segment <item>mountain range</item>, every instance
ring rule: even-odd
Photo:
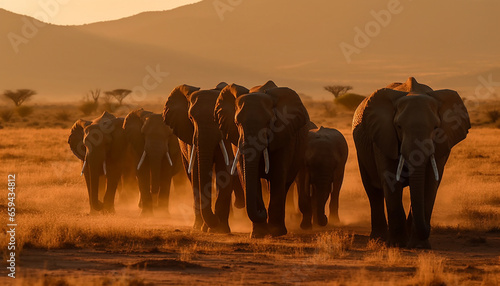
[[[40,99],[51,101],[73,101],[81,99],[89,89],[98,88],[105,90],[120,88],[132,89],[151,99],[160,97],[164,99],[175,86],[185,83],[210,89],[220,81],[233,82],[250,87],[272,79],[280,86],[287,86],[318,99],[331,97],[322,87],[331,84],[348,84],[354,87],[354,92],[366,95],[394,81],[405,81],[407,77],[412,76],[436,89],[443,88],[457,89],[463,96],[471,96],[482,82],[479,77],[490,78],[500,86],[500,19],[500,0],[419,0],[351,1],[329,0],[254,0],[248,1],[207,0],[167,11],[143,13],[123,19],[78,26],[56,26],[0,9],[0,90],[30,88],[37,91]]]

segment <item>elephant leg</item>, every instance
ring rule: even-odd
[[[142,208],[141,215],[146,217],[152,215],[153,211],[153,207],[152,196],[150,190],[150,169],[145,166],[137,172],[138,183],[140,192],[140,207]]]
[[[195,221],[193,227],[193,229],[202,230],[208,230],[208,227],[205,225],[201,215],[201,200],[199,187],[198,166],[197,162],[193,162],[193,168],[191,174],[190,173],[191,178],[193,194],[194,202],[194,207]]]
[[[329,208],[330,210],[329,219],[331,223],[335,224],[339,224],[340,222],[338,213],[339,205],[339,196],[344,176],[344,168],[335,171],[334,178],[332,185],[331,191]]]
[[[263,179],[259,179],[258,182],[258,187],[261,191],[257,193],[258,202],[257,203],[257,208],[260,209],[266,209],[265,204],[263,193],[267,194],[267,198],[269,196],[269,192],[268,190],[270,189],[268,180]],[[252,222],[252,231],[250,237],[253,238],[262,238],[269,234],[268,224],[265,220],[264,222],[256,223],[257,222]]]
[[[370,180],[370,177],[368,173],[361,164],[359,164],[360,172],[362,179],[363,185],[367,194],[369,200],[371,212],[371,232],[370,237],[373,239],[380,239],[385,241],[387,238],[387,224],[385,212],[384,201],[384,194],[382,189],[373,186]]]
[[[408,241],[408,237],[406,229],[406,217],[404,209],[402,202],[402,186],[396,186],[394,193],[388,185],[384,182],[384,192],[386,199],[386,207],[388,220],[389,230],[389,245],[393,246],[402,247],[406,247]]]
[[[90,213],[93,213],[94,211],[92,199],[91,190],[90,172],[88,167],[87,166],[84,170],[84,176],[86,184],[86,187],[88,192],[90,211]]]
[[[215,214],[219,219],[219,225],[214,229],[210,228],[209,232],[230,233],[230,228],[228,222],[230,210],[231,201],[232,197],[232,190],[231,177],[227,170],[221,154],[221,160],[216,159],[215,167],[217,196],[215,204]]]
[[[120,172],[115,170],[109,170],[107,175],[106,177],[107,181],[106,190],[104,197],[104,211],[110,213],[115,213],[114,204],[114,203],[116,192],[120,178]]]
[[[300,225],[301,229],[312,229],[312,210],[311,205],[312,207],[311,194],[311,187],[309,183],[308,175],[305,171],[301,171],[298,175],[297,185],[299,198],[298,205],[299,203],[299,209],[302,214],[302,221]]]
[[[288,189],[292,183],[285,185],[284,181],[277,179],[279,180],[271,180],[270,185],[270,198],[268,210],[269,217],[268,220],[268,225],[269,231],[272,236],[279,236],[287,234],[287,230],[285,224],[285,202]]]

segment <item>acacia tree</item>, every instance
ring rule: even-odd
[[[106,95],[109,96],[114,97],[118,102],[120,107],[122,105],[122,101],[133,91],[126,89],[116,89],[114,90],[105,92]]]
[[[324,86],[324,89],[329,92],[332,93],[335,98],[336,98],[344,94],[350,90],[354,89],[353,88],[352,86],[344,85],[330,85],[328,86]]]
[[[31,98],[32,96],[36,94],[36,91],[29,89],[19,89],[15,91],[10,90],[6,90],[3,94],[5,97],[11,99],[14,103],[16,107],[18,107],[22,105],[22,103]]]
[[[94,90],[90,90],[89,93],[90,96],[93,100],[95,105],[96,104],[98,103],[98,98],[99,100],[101,90],[100,89],[96,89]]]

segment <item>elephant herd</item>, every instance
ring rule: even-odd
[[[161,115],[139,109],[131,112],[123,119],[106,112],[92,121],[78,120],[72,127],[68,142],[74,154],[83,162],[82,173],[85,177],[91,212],[114,212],[114,199],[119,182],[127,180],[139,186],[142,215],[152,215],[154,209],[168,210],[170,187],[173,176],[185,169],[193,191],[195,221],[194,228],[209,232],[228,233],[230,229],[228,221],[233,195],[235,208],[245,208],[252,225],[251,238],[286,235],[285,210],[287,193],[293,183],[297,186],[299,208],[302,214],[301,229],[311,229],[313,223],[323,226],[329,222],[324,209],[330,197],[330,222],[338,223],[339,196],[348,155],[348,145],[343,135],[335,129],[316,126],[310,119],[306,109],[296,91],[270,82],[248,89],[240,85],[221,83],[212,89],[205,90],[187,85],[177,86],[168,97]],[[429,249],[430,220],[436,194],[451,148],[466,137],[470,124],[467,111],[459,95],[453,90],[434,90],[410,77],[405,83],[394,83],[373,93],[358,106],[353,119],[353,134],[362,182],[370,202],[372,230],[371,237],[385,240],[390,245]],[[410,186],[411,207],[407,218],[402,203],[402,189]],[[269,191],[269,202],[266,207],[263,197],[263,187]],[[99,185],[106,190],[102,203],[98,195]]]

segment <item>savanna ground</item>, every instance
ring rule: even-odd
[[[311,118],[319,125],[337,128],[344,134],[349,144],[350,152],[340,199],[340,226],[329,226],[308,231],[300,231],[298,209],[288,210],[287,223],[289,234],[281,238],[249,239],[250,223],[243,210],[235,210],[230,221],[233,233],[227,235],[202,233],[192,230],[192,195],[187,184],[173,187],[170,215],[157,213],[154,218],[140,219],[137,203],[124,205],[117,196],[116,215],[89,215],[88,199],[84,179],[80,176],[81,164],[72,154],[66,142],[70,126],[79,116],[76,106],[35,106],[33,114],[22,119],[16,115],[0,125],[0,172],[4,187],[0,200],[2,267],[0,284],[27,285],[88,285],[263,284],[401,285],[500,285],[500,129],[484,115],[491,103],[476,105],[470,110],[473,126],[466,140],[455,147],[447,165],[434,210],[431,235],[432,251],[389,248],[378,242],[369,240],[370,223],[369,204],[361,184],[350,126],[352,112],[338,108],[335,116],[325,116],[324,103],[308,102]],[[17,265],[16,280],[6,277],[7,243],[7,174],[16,173]],[[154,104],[149,109],[159,112],[162,104]],[[405,208],[409,205],[408,193],[405,189]]]

